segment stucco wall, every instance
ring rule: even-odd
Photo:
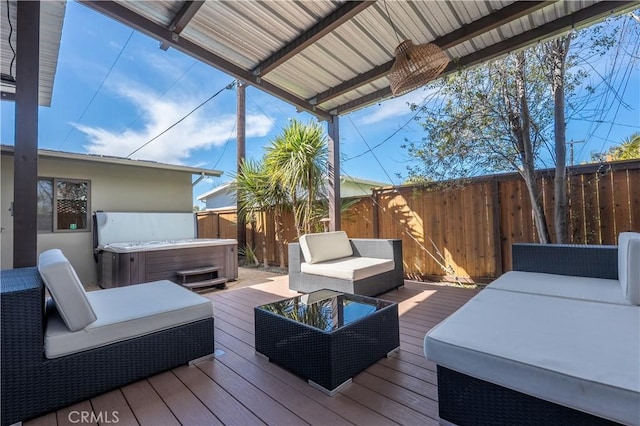
[[[91,210],[118,211],[191,212],[193,198],[191,181],[192,175],[184,172],[71,160],[47,158],[39,158],[39,176],[61,178],[91,180],[91,195],[90,206]],[[71,262],[84,284],[97,283],[97,271],[93,256],[93,245],[91,228],[85,232],[72,232],[42,233],[38,234],[38,253],[51,248],[60,248]],[[13,155],[2,155],[0,172],[1,178],[0,225],[2,229],[0,236],[0,259],[2,269],[11,268],[13,263],[13,219],[10,214],[9,210],[13,197]]]

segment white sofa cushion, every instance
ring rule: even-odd
[[[71,264],[59,249],[53,249],[43,252],[39,257],[38,270],[48,290],[51,295],[64,322],[70,331],[75,331],[80,330],[97,320],[96,315],[87,297],[83,286]]]
[[[354,281],[366,278],[393,270],[395,266],[393,259],[385,259],[362,257],[347,257],[338,259],[325,261],[321,263],[310,264],[305,262],[301,263],[300,268],[303,273]]]
[[[516,271],[511,271],[502,275],[485,288],[492,289],[525,293],[545,295],[575,299],[627,305],[631,304],[623,295],[620,289],[620,284],[618,280],[614,280],[550,274]]]
[[[300,237],[300,246],[304,256],[306,263],[311,264],[352,256],[353,254],[352,248],[347,235],[344,231],[331,232],[310,234],[306,234]]]
[[[530,395],[625,424],[637,424],[640,404],[640,311],[639,307],[585,301],[513,292],[483,290],[460,309],[425,335],[424,352],[428,359],[447,368]]]
[[[212,301],[167,280],[91,292],[87,295],[98,316],[98,320],[84,329],[76,332],[69,331],[56,313],[49,315],[45,335],[45,354],[47,358],[54,358],[149,334],[213,316]]]
[[[630,232],[624,232],[619,234],[618,249],[618,271],[620,284],[621,284],[624,297],[630,302],[635,305],[640,305],[640,233]]]

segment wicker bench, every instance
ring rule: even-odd
[[[426,334],[424,344],[425,356],[437,364],[440,419],[459,425],[563,424],[640,424],[640,307],[636,292],[640,287],[640,235],[628,233],[623,249],[613,246],[584,246],[517,244],[513,246],[513,270],[495,281],[456,312]],[[621,284],[619,277],[629,279],[629,284]]]
[[[349,239],[343,231],[302,235],[300,243],[289,243],[289,288],[299,292],[308,293],[323,289],[328,289],[344,293],[368,296],[375,296],[404,285],[403,268],[402,241],[398,239]]]
[[[36,267],[0,271],[1,335],[1,421],[4,426],[26,420],[58,409],[166,370],[212,354],[214,350],[214,322],[213,317],[161,330],[156,332],[71,354],[49,359],[45,356],[44,339],[47,322],[45,311],[45,290],[43,281]]]

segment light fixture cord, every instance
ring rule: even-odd
[[[399,37],[398,32],[396,28],[390,13],[388,9],[386,0],[384,0],[384,6],[391,25],[393,29],[395,35],[398,42],[399,45],[401,41]]]
[[[16,57],[16,52],[12,44],[11,37],[12,39],[13,28],[10,16],[10,9],[9,0],[6,0],[7,10],[7,17],[10,30],[8,38],[8,43],[12,51],[13,55],[13,57],[11,61],[10,66],[9,72],[11,77],[14,77],[13,72],[13,67]]]

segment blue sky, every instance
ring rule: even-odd
[[[68,2],[51,108],[40,108],[39,146],[46,149],[126,156],[160,133],[231,82],[233,78],[172,49],[161,51],[158,42],[115,21],[74,2]],[[235,117],[236,111],[236,95],[234,90],[223,90],[220,94],[171,130],[140,150],[131,157],[222,170],[224,177],[208,179],[194,187],[194,195],[200,194],[228,180],[236,168]],[[411,121],[412,114],[406,102],[420,103],[425,95],[425,90],[418,90],[400,98],[388,100],[340,118],[341,155],[347,159],[366,152],[369,146],[377,145],[400,128],[399,132],[374,151],[384,166],[384,170],[370,153],[342,163],[343,174],[367,179],[398,184],[403,181],[396,174],[405,176],[407,153],[399,147],[405,138],[416,139],[421,136],[418,124]],[[603,101],[607,112],[598,123],[573,120],[568,123],[567,140],[586,140],[575,147],[576,163],[588,160],[591,151],[603,151],[640,128],[640,66],[636,60],[628,82],[620,91],[625,104],[621,107],[611,97]],[[306,122],[314,118],[309,114],[296,112],[296,108],[250,86],[247,90],[247,157],[259,158],[265,145],[293,118]],[[14,144],[14,103],[0,102],[2,144]],[[603,75],[612,60],[605,57],[593,68]],[[618,82],[610,79],[611,86],[619,87]],[[109,77],[104,79],[117,58]]]

